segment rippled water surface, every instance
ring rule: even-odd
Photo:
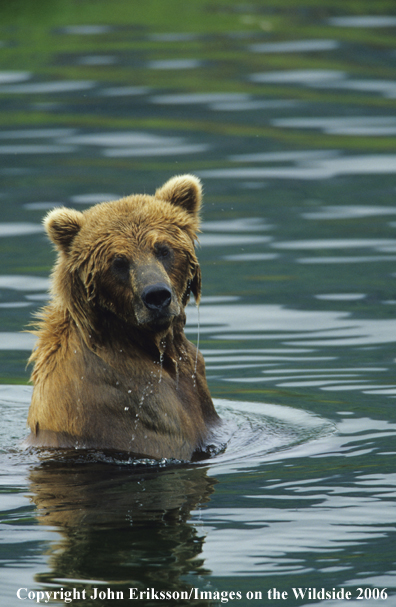
[[[196,605],[377,605],[396,606],[395,496],[396,298],[396,8],[391,0],[337,2],[333,0],[225,1],[78,2],[31,3],[21,0],[0,7],[0,245],[3,259],[0,274],[0,604],[8,607],[39,602],[41,592],[59,592],[52,604],[71,604],[94,607],[132,602],[131,588],[142,593],[139,604]],[[213,440],[216,449],[210,459],[195,463],[136,461],[109,453],[37,453],[21,449],[31,391],[26,363],[35,338],[24,331],[34,312],[48,300],[49,276],[55,256],[40,224],[46,211],[62,204],[82,210],[93,204],[135,192],[151,193],[174,173],[196,173],[204,183],[205,194],[199,255],[203,276],[203,297],[199,310],[190,304],[186,332],[205,355],[209,387],[225,424]],[[163,601],[154,591],[171,593]]]

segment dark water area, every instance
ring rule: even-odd
[[[396,8],[393,1],[278,0],[242,2],[234,0],[54,1],[0,3],[0,320],[0,604],[7,607],[43,603],[97,607],[116,604],[173,605],[396,605],[395,494],[396,220]],[[133,193],[152,192],[174,174],[198,174],[204,185],[203,223],[198,255],[204,277],[201,307],[189,306],[186,333],[205,355],[209,387],[225,426],[215,440],[224,447],[210,459],[195,463],[137,461],[106,452],[38,453],[21,449],[31,391],[26,363],[35,339],[24,331],[34,313],[48,300],[49,276],[55,256],[40,224],[47,211],[61,204],[83,210],[96,203]]]

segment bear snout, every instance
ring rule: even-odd
[[[141,295],[142,300],[145,306],[150,310],[158,312],[163,312],[168,308],[171,303],[172,299],[172,292],[168,285],[164,283],[156,283],[145,287]]]

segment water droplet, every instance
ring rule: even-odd
[[[118,386],[119,385],[119,381],[116,381],[116,385]]]
[[[85,377],[81,376],[81,380],[85,379],[83,378]]]
[[[121,354],[123,351],[121,348],[120,350]]]
[[[164,352],[161,352],[160,355],[160,374],[158,383],[161,383],[162,379],[163,364],[164,356]]]
[[[128,393],[129,395],[132,391],[130,388],[128,391]]]
[[[77,354],[77,350],[74,350],[74,354]]]
[[[123,410],[128,411],[129,409],[129,407],[127,406],[123,408],[125,409]]]

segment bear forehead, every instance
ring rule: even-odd
[[[98,204],[84,212],[84,223],[83,227],[94,231],[98,228],[107,231],[122,232],[126,229],[135,228],[165,229],[171,226],[175,226],[182,230],[189,229],[197,230],[198,225],[192,216],[181,208],[151,196],[139,195],[133,195],[115,201]]]
[[[166,242],[177,249],[194,255],[194,242],[197,241],[198,221],[188,213],[168,203],[149,196],[130,196],[119,200],[97,205],[84,212],[82,225],[72,244],[70,252],[74,259],[77,254],[77,258],[100,254],[106,257],[116,254],[134,255],[145,250],[153,249],[156,243]]]

